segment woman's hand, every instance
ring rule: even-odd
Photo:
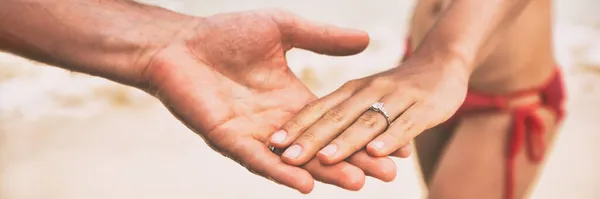
[[[453,115],[462,103],[466,95],[468,80],[468,73],[460,62],[451,61],[447,59],[442,62],[424,61],[417,59],[410,59],[399,67],[365,78],[350,81],[334,92],[308,105],[295,116],[284,124],[282,129],[273,134],[270,141],[273,146],[280,148],[287,148],[282,157],[285,163],[301,166],[316,155],[320,161],[326,164],[331,164],[341,161],[367,146],[367,150],[370,155],[379,157],[389,155],[398,150],[399,156],[407,157],[410,153],[409,142],[416,136],[425,130],[443,122]],[[368,108],[376,102],[381,102],[389,117],[389,124],[383,114]]]

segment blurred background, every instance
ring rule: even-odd
[[[260,198],[395,198],[416,199],[424,197],[421,182],[413,159],[396,159],[399,174],[394,182],[386,183],[369,179],[364,189],[358,192],[345,191],[328,185],[318,184],[312,194],[306,196],[253,175],[235,163],[210,150],[201,139],[172,117],[158,101],[139,91],[97,78],[53,68],[5,54],[0,54],[0,199],[102,199],[141,198],[148,199],[179,198]],[[555,0],[555,36],[556,56],[564,69],[569,93],[568,116],[532,196],[541,199],[565,198],[592,199],[600,198],[600,143],[600,48],[600,0]],[[322,96],[348,80],[372,74],[391,67],[398,62],[404,48],[403,40],[414,4],[413,0],[267,0],[149,0],[143,1],[193,15],[205,16],[217,13],[268,7],[283,7],[307,18],[368,31],[373,41],[363,54],[337,59],[294,50],[289,54],[290,66],[317,95]]]

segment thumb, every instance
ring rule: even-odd
[[[308,20],[286,11],[277,11],[272,18],[278,25],[284,41],[291,46],[312,51],[316,53],[339,56],[352,55],[362,52],[368,45],[370,39],[366,32],[358,30],[337,27]]]

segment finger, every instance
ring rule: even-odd
[[[279,157],[273,153],[262,143],[258,141],[249,139],[248,141],[243,141],[235,142],[233,149],[233,158],[238,160],[252,172],[267,178],[272,179],[279,183],[299,191],[305,194],[311,192],[314,186],[314,181],[311,175],[306,171],[300,168],[283,163]]]
[[[305,163],[316,155],[318,151],[322,149],[358,118],[361,114],[367,110],[372,103],[378,101],[382,96],[375,91],[370,89],[363,89],[345,101],[330,110],[326,113],[316,122],[298,137],[288,149],[283,153],[282,158],[283,161],[289,164],[296,165],[300,165]]]
[[[411,155],[413,150],[413,146],[412,143],[410,143],[406,145],[401,147],[401,148],[393,152],[390,156],[403,158],[407,158]]]
[[[388,157],[376,157],[370,156],[364,149],[352,155],[345,161],[334,164],[327,165],[320,163],[317,159],[313,159],[303,166],[315,179],[324,183],[335,185],[342,188],[350,190],[359,190],[363,185],[365,181],[360,179],[367,175],[379,179],[385,182],[389,182],[395,179],[397,171],[395,162]],[[276,154],[280,154],[284,151],[280,149],[276,149]],[[400,156],[392,154],[392,156],[400,157]],[[353,167],[358,167],[358,171]]]
[[[397,172],[396,165],[394,161],[387,157],[373,157],[369,155],[365,150],[362,150],[350,156],[346,161],[351,164],[356,166],[362,170],[363,170],[365,174],[381,180],[385,182],[389,182],[394,180],[396,176]]]
[[[356,191],[361,189],[364,185],[365,181],[365,173],[358,167],[351,164],[347,162],[341,162],[337,164],[331,165],[325,165],[321,163],[315,158],[306,164],[301,167],[307,171],[317,180],[327,184],[331,184],[339,187],[344,189]]]
[[[384,132],[388,127],[388,122],[385,116],[379,112],[371,110],[365,112],[351,125],[328,145],[316,154],[320,161],[326,164],[331,164],[339,162],[345,159],[357,151],[362,149],[377,136]],[[383,104],[383,108],[389,115],[390,119],[396,118],[403,112],[413,103],[413,99],[402,96],[387,96],[380,100]]]
[[[381,180],[385,182],[389,182],[395,179],[397,172],[396,165],[389,157],[373,157],[368,155],[366,151],[363,150],[353,155],[347,160],[349,162],[342,162],[331,165],[325,165],[321,163],[316,159],[313,159],[302,168],[306,169],[317,180],[327,184],[331,184],[349,190],[359,190],[364,186],[365,180],[365,174]]]
[[[418,103],[413,105],[398,117],[392,124],[391,127],[368,144],[367,149],[369,154],[376,157],[387,156],[401,147],[407,145],[414,137],[422,132],[427,128],[425,120],[422,116],[427,116],[428,109],[421,104]]]
[[[364,185],[365,174],[374,177],[383,181],[388,182],[394,179],[396,175],[396,165],[389,157],[373,157],[368,155],[364,149],[350,157],[347,161],[329,165],[325,165],[319,162],[316,158],[311,160],[306,164],[301,167],[305,169],[312,175],[314,179],[324,183],[334,185],[344,189],[355,191],[361,189]],[[283,151],[276,148],[275,153],[280,155]]]
[[[334,55],[352,55],[362,52],[368,45],[370,40],[368,34],[363,31],[352,29],[342,28],[311,21],[298,16],[290,12],[283,11],[279,11],[273,17],[274,21],[278,24],[284,40],[288,42],[294,47],[300,48],[323,54]]]
[[[328,111],[340,103],[352,96],[358,89],[360,84],[356,79],[348,82],[338,89],[322,98],[310,103],[299,112],[291,119],[282,125],[282,129],[276,132],[271,136],[269,145],[279,148],[286,148],[308,128],[317,121]]]

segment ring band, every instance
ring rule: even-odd
[[[268,148],[271,152],[275,153],[276,148],[273,146],[269,145]]]
[[[387,111],[384,106],[384,103],[380,102],[375,102],[377,103],[372,104],[370,108],[368,110],[377,112],[381,114],[385,117],[387,126],[386,127],[386,131],[387,129],[391,123],[390,118]]]

